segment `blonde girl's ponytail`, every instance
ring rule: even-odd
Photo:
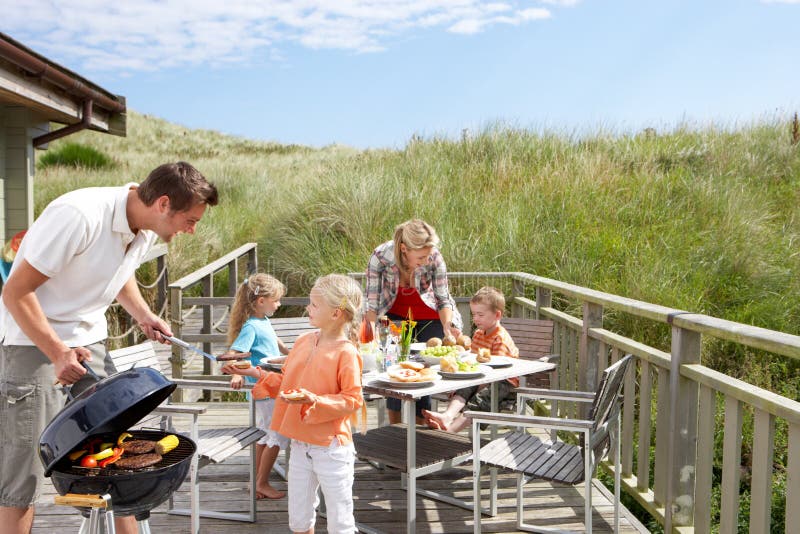
[[[264,297],[278,299],[285,294],[286,288],[281,282],[272,276],[264,273],[256,273],[245,279],[237,290],[233,304],[231,308],[227,340],[228,346],[232,345],[238,336],[243,325],[254,312],[254,303],[258,297]]]

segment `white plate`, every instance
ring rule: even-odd
[[[435,365],[431,367],[431,368],[437,371],[443,378],[448,379],[462,379],[479,378],[484,376],[486,372],[492,371],[491,369],[480,364],[477,371],[463,372],[447,372],[441,371],[439,365]]]
[[[410,347],[410,351],[415,352],[419,352],[426,348],[427,344],[424,342],[419,342],[415,343],[411,343],[409,347]]]
[[[515,360],[516,359],[504,356],[493,356],[489,362],[484,362],[480,365],[485,365],[494,368],[499,368],[508,367],[512,366]]]
[[[434,379],[422,382],[404,382],[396,381],[391,378],[385,373],[380,373],[375,378],[376,381],[386,384],[394,388],[406,388],[410,389],[427,387],[434,384],[434,382],[440,379],[438,376]]]

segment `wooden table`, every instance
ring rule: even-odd
[[[407,477],[407,533],[416,532],[416,495],[419,494],[471,510],[473,505],[449,496],[417,488],[417,478],[438,471],[448,469],[468,460],[472,453],[471,440],[466,436],[427,428],[417,429],[415,425],[415,402],[422,397],[439,393],[448,393],[466,387],[490,384],[491,391],[491,410],[498,411],[497,384],[505,379],[533,374],[554,369],[555,364],[528,360],[515,360],[511,367],[493,368],[481,377],[468,379],[441,379],[426,387],[414,388],[397,388],[377,380],[375,375],[363,375],[363,393],[400,399],[405,420],[409,425],[392,425],[371,430],[364,434],[354,434],[354,440],[357,452],[360,457],[398,468]],[[359,525],[360,532],[379,532]],[[407,431],[409,427],[414,428],[412,432]],[[496,471],[491,474],[496,477]]]

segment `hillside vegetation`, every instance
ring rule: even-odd
[[[304,294],[315,275],[363,270],[373,246],[389,238],[395,224],[415,216],[430,221],[442,236],[442,251],[451,271],[523,271],[637,299],[796,334],[800,333],[800,257],[797,252],[800,223],[796,218],[800,185],[800,147],[792,145],[788,123],[758,123],[735,130],[687,129],[630,136],[540,134],[497,126],[461,140],[413,139],[403,149],[359,151],[339,145],[317,149],[248,140],[210,131],[192,130],[152,117],[129,113],[127,139],[86,132],[52,144],[51,150],[66,142],[85,144],[111,156],[117,166],[109,171],[51,165],[36,172],[36,213],[55,196],[78,187],[141,181],[154,166],[167,161],[187,160],[219,186],[222,202],[200,223],[197,239],[181,235],[170,247],[170,267],[173,280],[247,241],[259,242],[260,262],[289,283],[292,295]],[[755,357],[721,344],[708,347],[704,362],[797,399],[797,366],[783,358]],[[611,314],[609,324],[643,341],[668,349],[667,331]],[[732,357],[738,365],[724,365]]]

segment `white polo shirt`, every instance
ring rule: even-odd
[[[24,260],[50,279],[36,289],[36,295],[50,324],[65,344],[71,347],[82,346],[103,340],[108,336],[105,312],[123,286],[133,275],[158,236],[152,231],[140,230],[135,234],[131,231],[126,213],[128,191],[138,185],[133,183],[120,187],[86,188],[70,192],[52,201],[28,230],[17,253],[11,272]],[[33,345],[32,341],[24,334],[4,305],[0,301],[0,335],[5,325],[4,345]]]

